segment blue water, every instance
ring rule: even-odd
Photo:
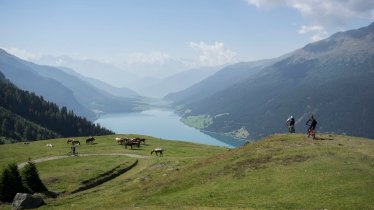
[[[204,133],[194,128],[192,128],[182,123],[179,116],[169,110],[153,109],[135,113],[109,114],[103,115],[97,120],[95,122],[117,133],[128,134],[139,134],[152,136],[158,138],[191,142],[205,144],[230,147],[234,147],[242,145],[244,141],[213,133]]]

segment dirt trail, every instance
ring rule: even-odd
[[[144,159],[146,158],[150,158],[150,156],[146,156],[134,154],[128,153],[103,153],[101,154],[94,153],[90,154],[79,154],[78,156],[82,157],[93,156],[126,156],[134,158]],[[47,161],[59,159],[66,158],[73,158],[77,156],[69,156],[65,155],[63,156],[55,156],[45,157],[37,159],[31,160],[35,163],[38,163]],[[20,169],[24,167],[27,163],[28,162],[23,162],[18,164],[17,165],[19,169]]]

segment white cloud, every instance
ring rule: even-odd
[[[305,18],[310,21],[313,25],[330,26],[343,26],[356,19],[361,19],[374,20],[374,0],[276,0],[246,0],[248,4],[253,5],[258,8],[271,8],[279,6],[284,6],[292,8],[296,10]],[[322,33],[317,33],[312,36],[312,38],[322,37],[325,35]],[[318,31],[321,32],[322,30]]]
[[[314,25],[308,26],[303,25],[298,31],[299,34],[303,34],[313,31],[323,31],[325,30],[323,26],[318,25]]]
[[[210,45],[209,45],[204,42],[200,42],[198,43],[194,42],[190,42],[189,45],[192,49],[198,50],[200,53],[198,61],[195,65],[202,66],[215,66],[227,64],[236,62],[237,60],[237,53],[229,50],[225,48],[224,43],[220,42],[215,42],[214,44]]]
[[[282,5],[293,8],[299,11],[305,18],[309,19],[313,22],[321,24],[336,24],[340,25],[345,24],[350,21],[354,18],[364,18],[369,19],[373,18],[374,8],[374,0],[246,0],[248,4],[253,5],[259,8],[274,7]]]
[[[41,55],[40,53],[34,53],[21,49],[12,47],[10,48],[3,48],[4,50],[13,55],[22,59],[30,61],[33,60],[38,59],[42,56]]]
[[[131,53],[125,56],[124,61],[128,64],[144,63],[147,64],[163,64],[170,60],[171,58],[167,53],[157,52],[147,52],[149,53],[133,52],[135,53]]]
[[[277,5],[282,3],[282,1],[276,0],[247,0],[248,3],[254,5],[259,8],[268,8],[272,7],[277,6]]]
[[[327,37],[328,34],[324,27],[320,25],[313,25],[307,26],[303,25],[298,31],[299,34],[306,34],[313,33],[313,36],[312,34],[311,39],[313,42],[318,41],[322,39]]]

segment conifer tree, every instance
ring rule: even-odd
[[[4,169],[0,178],[0,197],[1,201],[6,202],[11,202],[16,194],[19,193],[25,193],[30,192],[24,186],[19,172],[16,163],[11,163],[13,164],[10,164]]]
[[[29,161],[24,168],[22,172],[22,177],[25,185],[33,192],[43,192],[47,191],[47,189],[45,185],[42,182],[39,176],[38,171],[35,165],[32,161]]]

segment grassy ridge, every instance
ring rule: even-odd
[[[139,159],[138,165],[124,174],[110,181],[91,189],[72,195],[64,195],[54,200],[47,201],[48,205],[40,209],[122,209],[138,207],[153,209],[185,209],[198,208],[202,209],[219,208],[289,209],[374,209],[374,203],[374,141],[366,139],[343,136],[327,135],[322,135],[323,140],[312,144],[306,143],[304,135],[275,135],[254,143],[235,149],[229,150],[224,148],[180,142],[162,140],[151,138],[144,147],[138,150],[126,150],[113,142],[114,136],[99,137],[97,145],[88,146],[82,145],[78,152],[93,153],[107,153],[109,149],[114,152],[123,152],[149,156],[150,149],[157,147],[165,147],[165,157],[155,157],[143,159]],[[116,165],[115,160],[131,162],[131,158],[121,156],[117,158],[110,157],[90,167],[109,170]],[[42,166],[57,161],[55,160],[38,164],[43,181],[48,174],[52,176],[53,166]],[[90,162],[94,163],[103,157],[92,156]],[[1,157],[3,153],[3,144],[0,148]],[[75,163],[68,163],[69,167],[73,167]],[[105,164],[114,161],[110,167]],[[50,140],[58,142],[63,140]],[[72,182],[77,183],[79,179]]]

